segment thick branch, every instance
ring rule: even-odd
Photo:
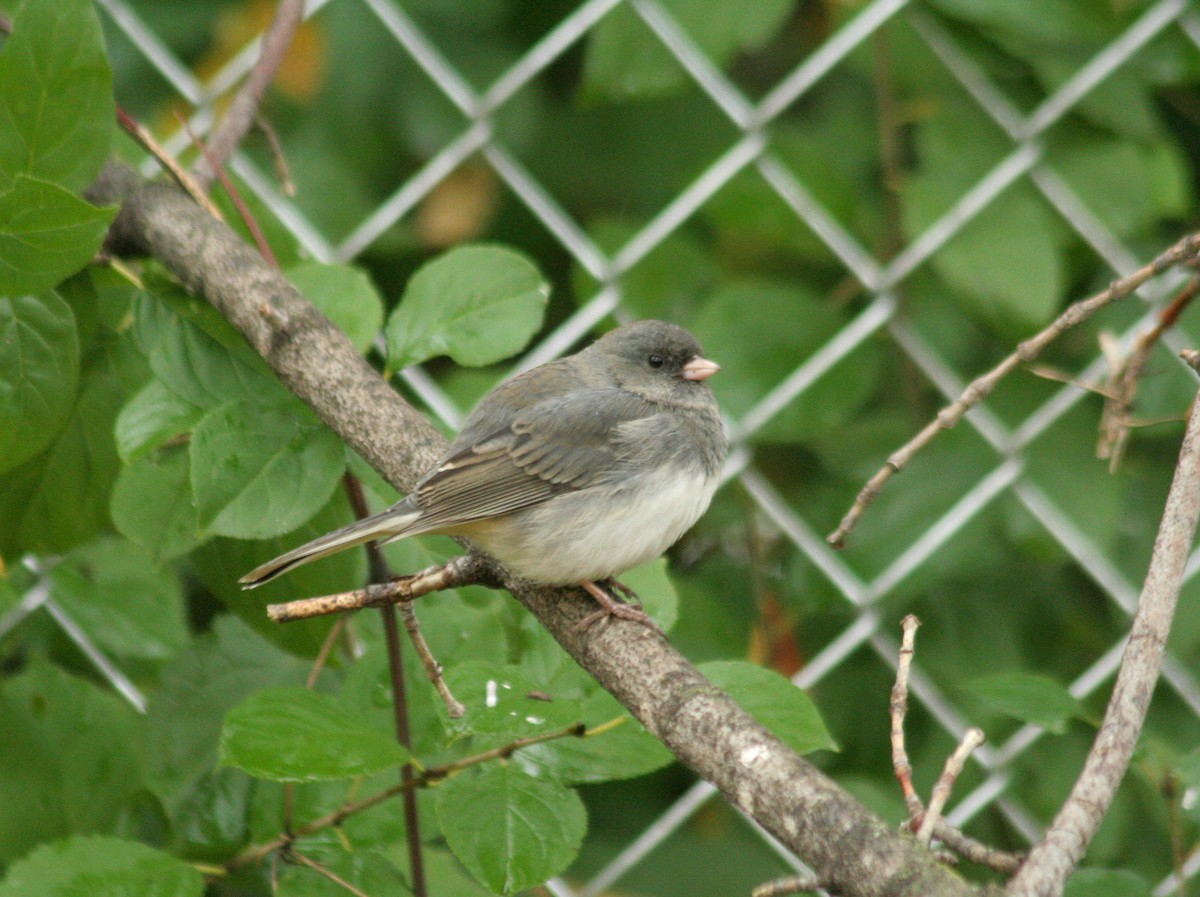
[[[766,730],[693,667],[661,636],[642,626],[615,619],[580,630],[577,626],[595,607],[581,590],[540,588],[510,578],[502,568],[494,567],[497,578],[532,612],[570,654],[682,760],[804,859],[832,892],[849,897],[933,897],[980,893],[943,867],[910,837],[898,834]],[[208,217],[175,186],[154,183],[129,190],[109,240],[114,251],[149,253],[165,263],[194,293],[206,297],[239,329],[289,387],[396,487],[406,491],[445,445],[441,437],[360,358],[346,338],[224,226]],[[102,184],[92,193],[95,199],[118,200],[123,192]],[[108,185],[121,180],[108,172]]]
[[[1043,841],[1033,848],[1008,890],[1015,897],[1053,897],[1058,896],[1104,818],[1133,754],[1155,686],[1200,511],[1200,417],[1194,405],[1127,646],[1105,717],[1079,778]]]

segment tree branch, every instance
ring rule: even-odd
[[[706,679],[661,636],[640,625],[618,620],[580,630],[578,626],[595,608],[580,589],[541,588],[515,579],[493,562],[486,562],[498,580],[539,619],[556,640],[685,764],[718,787],[730,802],[749,814],[812,867],[828,889],[846,897],[944,897],[981,893],[942,866],[911,837],[899,834],[779,740]],[[229,319],[291,389],[399,490],[406,492],[439,455],[446,441],[371,369],[339,331],[304,300],[292,286],[222,224],[211,219],[172,184],[140,184],[110,168],[91,192],[93,200],[124,203],[109,236],[112,251],[152,255],[168,266],[193,293],[205,297]]]
[[[1016,897],[1054,897],[1059,894],[1101,824],[1127,768],[1138,739],[1157,680],[1200,511],[1200,417],[1193,404],[1178,463],[1125,652],[1103,722],[1077,782],[1043,840],[1030,851],[1028,858],[1009,886],[1008,893]]]

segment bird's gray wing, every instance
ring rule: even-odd
[[[411,496],[422,510],[420,529],[426,532],[528,508],[561,493],[585,488],[611,476],[615,467],[627,456],[627,433],[632,423],[656,416],[656,409],[642,398],[617,388],[606,387],[580,390],[543,400],[517,413],[509,425],[465,447],[458,445],[416,488]]]

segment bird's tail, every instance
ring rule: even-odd
[[[370,541],[391,539],[406,534],[418,520],[422,512],[407,500],[402,500],[384,511],[319,537],[279,556],[259,566],[239,579],[244,589],[255,588],[298,566]]]

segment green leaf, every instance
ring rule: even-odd
[[[676,623],[678,616],[678,597],[673,584],[667,574],[667,562],[665,558],[660,558],[621,574],[620,581],[637,595],[646,611],[665,632],[669,632]]]
[[[181,446],[136,460],[122,469],[114,486],[111,501],[112,519],[117,530],[148,553],[147,561],[156,566],[190,551],[202,541],[199,531],[199,517],[191,485],[188,451]]]
[[[581,717],[590,731],[596,729],[597,733],[581,737],[566,737],[524,747],[515,754],[512,761],[538,777],[550,777],[568,784],[598,783],[642,776],[668,765],[674,760],[674,756],[607,692],[597,688],[583,703]]]
[[[117,453],[125,463],[142,457],[168,440],[191,430],[203,415],[203,409],[185,400],[158,380],[152,380],[122,408],[117,418],[114,431]]]
[[[200,517],[201,532],[249,539],[270,537],[291,531],[313,516],[329,499],[344,470],[344,453],[340,439],[297,402],[293,407],[266,408],[241,400],[224,404],[205,415],[194,431],[191,449],[191,478]]]
[[[363,353],[369,350],[383,323],[383,302],[370,278],[360,269],[350,266],[309,262],[289,268],[284,273],[305,297],[347,335],[357,350]]]
[[[0,186],[8,187],[16,174],[25,173],[77,192],[89,184],[109,154],[115,116],[111,76],[99,20],[90,0],[56,0],[52,2],[26,1],[14,12],[12,34],[6,39],[0,58]]]
[[[277,381],[261,357],[252,351],[238,333],[207,303],[184,294],[176,285],[154,278],[146,280],[153,292],[140,291],[134,302],[135,338],[156,376],[167,388],[192,405],[208,409],[234,399],[242,399],[261,405],[274,405],[296,401]]]
[[[41,291],[54,286],[87,264],[99,248],[116,209],[95,207],[55,184],[18,174],[12,189],[0,195],[0,294],[7,295]]]
[[[74,315],[68,305],[54,292],[38,296],[0,297],[0,473],[12,469],[45,449],[64,426],[74,406],[79,374],[80,350]]]
[[[544,685],[528,679],[519,667],[508,665],[495,666],[477,661],[466,661],[450,666],[445,673],[445,680],[451,691],[467,708],[467,714],[459,720],[449,720],[449,727],[460,734],[468,733],[501,735],[507,738],[525,737],[558,730],[582,721],[582,710],[578,702],[554,694],[549,702],[533,695],[543,695]]]
[[[966,689],[996,710],[1008,716],[1040,726],[1057,735],[1065,732],[1069,719],[1085,717],[1081,705],[1062,685],[1044,676],[1025,673],[1006,673],[975,678],[966,684]]]
[[[1089,868],[1079,870],[1070,877],[1063,891],[1063,897],[1149,897],[1153,892],[1148,882],[1140,876],[1128,871]]]
[[[828,731],[816,706],[806,693],[784,677],[768,669],[743,661],[714,661],[700,665],[699,670],[716,685],[724,690],[759,722],[779,737],[797,753],[804,754],[819,750],[838,750],[837,745]]]
[[[309,782],[356,777],[403,765],[409,760],[408,753],[395,740],[394,735],[374,728],[340,707],[334,698],[304,688],[281,688],[260,691],[250,696],[226,715],[220,745],[220,763],[235,766],[254,776],[278,781]]]
[[[641,18],[627,5],[611,11],[593,30],[585,58],[583,85],[586,93],[605,98],[646,97],[673,92],[691,81],[690,77]],[[662,5],[714,65],[723,66],[739,51],[760,46],[777,31],[793,8],[793,0],[764,0],[751,4],[728,3],[723,0],[663,0]]]
[[[350,838],[355,848],[349,852],[337,843],[319,842],[314,839],[302,839],[296,846],[299,851],[356,889],[350,892],[345,886],[298,864],[294,864],[281,874],[275,897],[343,897],[351,893],[371,895],[393,895],[405,897],[412,894],[407,877],[397,868],[389,854],[379,850],[363,849],[359,840]],[[430,894],[446,893],[432,888]]]
[[[199,872],[187,863],[140,843],[112,837],[80,836],[42,845],[26,857],[13,864],[0,888],[0,897],[84,897],[88,895],[119,895],[123,897],[200,897],[204,890],[204,881]]]
[[[496,893],[508,895],[537,885],[566,869],[577,855],[586,831],[586,812],[577,793],[556,782],[536,779],[511,764],[497,763],[471,769],[446,781],[437,791],[437,815],[449,847],[468,870]]]
[[[199,779],[215,767],[223,717],[226,712],[257,689],[304,683],[310,665],[275,648],[233,617],[218,616],[211,632],[201,637],[165,665],[160,674],[158,689],[152,693],[146,717],[146,736],[143,752],[147,769],[146,784],[170,807],[177,806]]]
[[[0,719],[4,719],[4,737],[0,739],[0,768],[5,770],[4,787],[0,789],[0,862],[9,863],[39,843],[70,834],[110,830],[140,781],[138,755],[131,747],[139,741],[140,720],[130,704],[35,657],[22,673],[6,680],[0,695]]]
[[[402,301],[390,317],[386,329],[388,364],[397,369],[447,354],[459,364],[473,367],[491,364],[514,355],[524,347],[540,327],[551,287],[533,264],[524,256],[499,246],[477,245],[452,249],[420,268],[408,282]]]
[[[179,582],[171,571],[158,569],[143,549],[128,541],[110,537],[72,551],[53,569],[50,578],[52,595],[100,648],[117,656],[157,660],[167,659],[187,643],[188,635],[184,617],[183,597]]]

